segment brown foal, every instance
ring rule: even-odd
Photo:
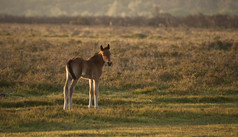
[[[111,53],[109,52],[110,46],[108,43],[108,46],[104,48],[101,45],[100,50],[100,52],[96,53],[93,57],[89,58],[86,60],[83,59],[78,57],[74,58],[72,58],[67,62],[66,69],[66,82],[64,88],[64,109],[72,109],[72,96],[79,78],[89,79],[89,103],[88,107],[92,109],[93,97],[94,99],[94,108],[98,108],[99,79],[102,73],[102,69],[104,65],[104,63],[107,63],[109,67],[110,66],[112,65],[110,58]]]

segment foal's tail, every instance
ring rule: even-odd
[[[67,67],[69,74],[70,75],[72,79],[76,79],[76,77],[74,73],[73,72],[71,64],[71,62],[74,60],[70,59],[67,63]]]

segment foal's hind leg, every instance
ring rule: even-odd
[[[69,109],[72,109],[72,96],[76,86],[78,79],[73,79],[70,86],[69,90],[70,92],[69,105]]]
[[[69,91],[68,93],[69,89],[72,79],[70,77],[70,75],[69,77],[67,72],[66,76],[66,80],[64,88],[64,110],[68,109],[68,103],[69,99],[68,95]]]
[[[99,87],[99,80],[94,80],[93,84],[94,82],[94,88],[95,86],[94,91],[94,108],[98,108],[98,101]]]

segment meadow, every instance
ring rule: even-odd
[[[0,132],[0,136],[129,136],[238,136],[238,29],[172,27],[92,26],[40,24],[0,24]],[[111,44],[111,50],[113,66],[104,66],[99,88],[99,109],[88,109],[88,80],[79,80],[73,98],[73,110],[63,111],[63,88],[65,80],[65,64],[71,57],[80,56],[86,59],[99,51],[100,44],[105,46]]]

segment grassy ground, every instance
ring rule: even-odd
[[[238,39],[237,30],[223,29],[203,29],[181,28],[119,27],[52,25],[34,25],[0,24],[0,60],[1,64],[0,83],[0,136],[125,136],[237,136],[238,132],[238,61]],[[75,56],[89,57],[98,51],[101,44],[105,45],[110,42],[113,62],[113,67],[105,67],[101,79],[100,86],[99,109],[88,109],[88,81],[80,80],[73,97],[73,111],[63,111],[63,96],[62,91],[65,78],[65,64],[70,57]]]

